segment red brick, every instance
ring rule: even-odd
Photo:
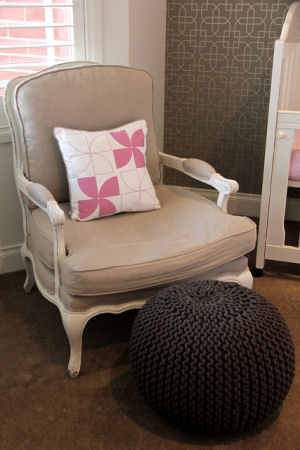
[[[18,48],[14,49],[2,49],[1,52],[2,53],[9,55],[15,55],[24,54],[26,55],[28,51],[26,48]]]
[[[26,45],[27,43],[28,42],[24,39],[17,39],[9,37],[4,37],[0,39],[0,42],[2,46],[11,45]]]
[[[43,48],[44,47],[40,48],[32,48],[28,49],[28,52],[32,55],[47,55],[47,48]]]
[[[8,71],[0,70],[0,80],[9,80],[15,77],[20,76],[26,75],[31,72],[30,71],[22,70],[18,71],[16,70]]]
[[[22,64],[37,63],[46,64],[47,62],[45,59],[45,57],[35,57],[29,54],[24,56],[20,55],[21,56],[12,55],[10,58],[10,63],[13,64]]]
[[[30,28],[28,29],[15,29],[9,30],[9,33],[10,37],[20,38],[31,39],[45,39],[45,29],[43,28],[39,28],[33,29],[35,28]]]
[[[67,4],[71,4],[72,2],[72,0],[54,0],[51,2],[58,4],[62,3]]]
[[[0,19],[2,20],[6,20],[23,21],[25,16],[24,15],[24,8],[22,7],[17,7],[15,8],[1,8],[0,15]]]
[[[70,37],[70,29],[66,27],[61,27],[63,28],[58,28],[54,29],[54,37],[55,41],[64,41],[72,43],[73,42],[72,35],[72,33]]]
[[[19,3],[23,0],[5,0],[5,3]],[[41,3],[41,0],[30,0],[30,3]]]
[[[55,24],[66,23],[65,16],[64,8],[53,8],[53,21]]]
[[[2,55],[1,53],[0,58],[0,64],[2,65],[6,64],[5,65],[9,64],[9,56],[7,55]]]
[[[45,22],[45,9],[43,8],[26,8],[25,11],[26,22]]]
[[[55,50],[55,56],[59,58],[63,58],[70,59],[73,57],[74,51],[73,47],[56,47]]]

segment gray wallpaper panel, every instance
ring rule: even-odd
[[[240,192],[260,193],[261,189],[267,120],[274,42],[279,37],[286,12],[291,1],[226,1],[167,0],[166,85],[165,116],[165,136],[164,151],[181,157],[197,157],[210,163],[226,177],[236,179],[240,185]],[[165,174],[165,183],[192,186],[200,186],[196,182],[175,171],[167,170]]]

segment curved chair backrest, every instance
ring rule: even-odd
[[[111,129],[139,119],[145,119],[148,127],[146,160],[148,169],[154,184],[158,184],[160,175],[158,151],[155,136],[153,120],[153,88],[151,76],[146,72],[141,70],[117,66],[104,66],[93,63],[73,63],[54,66],[32,76],[16,78],[9,83],[5,95],[6,110],[10,120],[15,148],[15,155],[21,169],[29,180],[43,185],[50,190],[57,201],[67,201],[69,197],[67,182],[64,165],[56,141],[53,136],[53,130],[55,126],[92,131]]]

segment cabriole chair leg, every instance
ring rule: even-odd
[[[31,291],[35,283],[34,273],[33,269],[32,264],[29,258],[24,255],[22,251],[21,252],[22,258],[25,266],[26,274],[26,278],[24,284],[24,289],[26,293],[32,292]]]
[[[82,336],[83,332],[86,322],[86,315],[79,313],[69,313],[61,310],[61,315],[63,324],[69,341],[70,347],[70,357],[68,367],[68,373],[71,378],[76,378],[79,374],[81,365],[82,345]]]
[[[253,276],[253,277],[257,278],[262,276],[263,274],[263,269],[254,267],[251,270],[251,272]]]

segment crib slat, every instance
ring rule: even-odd
[[[285,235],[284,224],[286,205],[286,199],[288,183],[289,167],[291,151],[293,146],[295,135],[295,130],[280,128],[277,131],[273,164],[269,212],[269,219],[267,235],[267,245],[272,245],[283,246],[285,242]]]

